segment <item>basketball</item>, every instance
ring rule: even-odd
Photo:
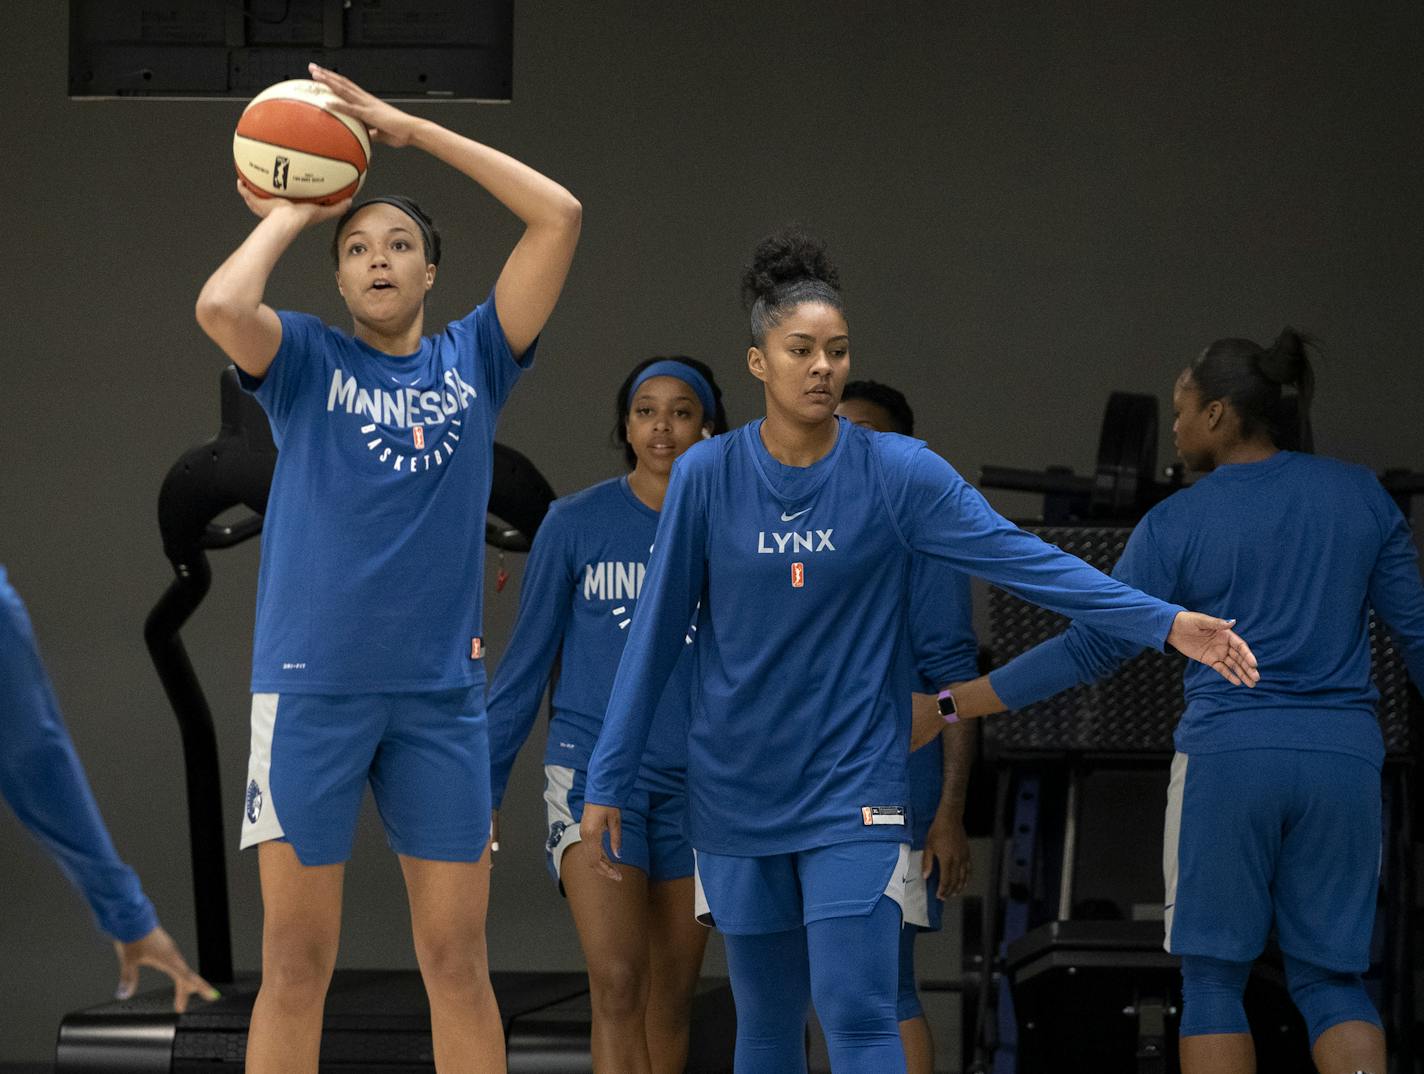
[[[273,84],[252,99],[243,112],[233,137],[233,153],[237,172],[244,185],[261,197],[280,197],[295,201],[334,204],[357,193],[363,183],[370,156],[370,139],[363,123],[330,110],[328,105],[338,98],[316,80],[296,79]]]

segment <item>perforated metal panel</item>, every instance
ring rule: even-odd
[[[1181,678],[1185,659],[1176,653],[1143,652],[1102,683],[1075,688],[1007,717],[983,722],[984,749],[992,755],[1007,752],[1072,751],[1124,753],[1172,753],[1172,733],[1184,709]],[[1407,677],[1403,663],[1387,633],[1370,618],[1374,678],[1381,694],[1379,714],[1388,753],[1407,756],[1413,749]],[[1066,629],[1068,621],[999,589],[990,588],[991,645],[998,665]],[[1124,527],[1029,527],[1031,532],[1105,571],[1111,571],[1122,552],[1132,529]]]

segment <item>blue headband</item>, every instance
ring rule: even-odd
[[[654,362],[641,372],[628,391],[627,405],[630,406],[638,388],[649,379],[658,376],[669,376],[683,381],[694,391],[702,406],[704,413],[704,423],[714,423],[716,419],[716,404],[712,390],[707,380],[694,368],[680,361],[667,359]]]

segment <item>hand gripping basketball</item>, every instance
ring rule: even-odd
[[[311,63],[309,69],[312,79],[329,89],[337,99],[329,104],[331,110],[351,117],[365,124],[373,138],[382,143],[396,147],[408,145],[420,120],[398,109],[361,88],[348,78]]]
[[[1255,657],[1248,645],[1233,629],[1236,620],[1226,620],[1196,612],[1185,611],[1177,614],[1166,642],[1188,657],[1210,667],[1233,684],[1254,687],[1260,678]]]

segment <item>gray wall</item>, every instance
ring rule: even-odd
[[[857,371],[909,388],[926,438],[972,476],[982,463],[1091,465],[1101,407],[1112,388],[1167,394],[1173,374],[1207,341],[1226,334],[1266,338],[1288,321],[1324,339],[1318,424],[1322,449],[1375,466],[1421,465],[1420,290],[1424,8],[1410,0],[1353,9],[1332,2],[1249,12],[1233,2],[1134,4],[679,4],[543,0],[519,5],[513,106],[430,106],[426,114],[525,159],[565,183],[587,207],[583,246],[533,373],[511,399],[499,435],[534,458],[562,494],[617,471],[605,402],[632,360],[683,349],[715,364],[735,419],[753,416],[760,398],[742,367],[745,340],[735,281],[754,240],[790,218],[825,236],[844,271]],[[199,284],[252,224],[233,192],[228,142],[237,104],[66,101],[64,4],[11,0],[0,39],[5,266],[0,423],[0,557],[28,602],[71,728],[115,837],[182,944],[194,948],[178,737],[141,643],[141,620],[169,577],[153,520],[157,484],[177,453],[215,431],[218,357],[190,316]],[[0,1057],[43,1057],[62,1011],[104,998],[113,962],[76,897],[8,815],[0,815]],[[257,966],[260,926],[255,860],[234,850],[246,747],[246,683],[257,550],[219,554],[214,591],[186,636],[221,723],[238,964]],[[579,964],[569,919],[542,871],[537,742],[516,769],[496,876],[489,938],[495,967],[564,968]],[[416,191],[440,219],[449,250],[430,314],[439,323],[484,296],[517,232],[511,217],[428,157],[380,148],[370,188]],[[397,869],[369,815],[349,874],[345,966],[413,965]],[[319,239],[308,238],[284,260],[268,292],[274,302],[344,320]],[[487,634],[497,656],[518,599],[516,584],[488,600]]]

